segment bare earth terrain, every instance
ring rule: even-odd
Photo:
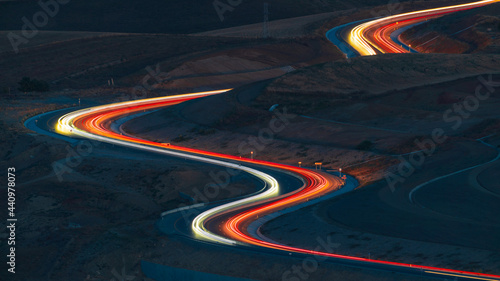
[[[495,92],[455,128],[456,124],[444,119],[443,114],[456,103],[472,97],[480,82],[478,73],[488,73],[495,65],[494,57],[476,56],[465,57],[408,55],[406,59],[430,64],[437,58],[444,69],[448,59],[456,64],[473,60],[478,61],[472,69],[462,68],[459,74],[441,71],[439,67],[418,69],[418,64],[411,64],[412,85],[401,91],[388,87],[383,91],[379,88],[347,96],[344,88],[336,88],[337,82],[330,82],[330,91],[316,83],[321,94],[306,91],[314,82],[304,83],[306,90],[295,86],[286,87],[288,81],[296,85],[301,78],[325,75],[332,77],[345,73],[347,68],[325,68],[315,66],[291,73],[270,83],[260,83],[226,94],[193,101],[129,121],[123,127],[128,133],[163,142],[181,140],[181,145],[238,155],[248,156],[237,148],[247,140],[247,135],[257,135],[275,115],[266,110],[270,104],[280,104],[278,108],[294,114],[309,114],[309,118],[297,115],[284,130],[273,136],[273,141],[261,151],[256,148],[256,157],[293,165],[300,161],[306,166],[312,166],[314,162],[323,162],[327,170],[347,166],[347,172],[357,176],[366,187],[335,200],[276,219],[263,227],[263,232],[275,240],[292,245],[315,248],[316,238],[331,235],[340,244],[339,253],[418,264],[497,273],[500,258],[497,253],[499,229],[497,197],[463,179],[470,174],[493,170],[495,163],[459,174],[425,186],[416,193],[415,203],[409,202],[409,192],[420,183],[463,169],[488,162],[497,156],[497,150],[475,139],[491,136],[484,140],[496,148],[499,139],[491,135],[499,132],[498,96]],[[383,179],[388,170],[394,172],[402,158],[397,155],[422,149],[413,141],[425,139],[436,128],[442,128],[448,137],[424,163],[393,191]],[[371,82],[380,86],[394,80],[397,72],[385,63],[390,56],[380,56],[368,59],[373,70],[379,65],[392,74]],[[357,150],[357,145],[367,138],[374,145],[366,151]],[[363,80],[368,72],[352,72],[353,81]],[[198,128],[213,128],[209,136],[198,133]],[[332,97],[329,104],[316,102],[316,98]],[[487,186],[496,191],[496,182],[486,182]],[[493,64],[482,69],[482,61]],[[356,69],[357,60],[353,60],[351,69]],[[443,73],[443,77],[435,78],[436,73]],[[291,156],[289,150],[300,151]],[[497,75],[490,78],[498,81]],[[399,72],[401,79],[405,73]],[[482,175],[483,183],[487,176]]]
[[[500,46],[500,17],[498,16],[500,9],[500,2],[477,9],[470,10],[448,15],[421,25],[416,26],[404,32],[401,37],[404,41],[411,45],[420,52],[427,53],[483,53],[498,54]]]
[[[191,101],[133,119],[121,126],[125,132],[153,140],[235,155],[248,156],[253,150],[255,158],[313,168],[320,161],[327,172],[341,168],[359,180],[361,186],[354,192],[273,220],[261,228],[264,234],[285,244],[314,248],[318,237],[339,243],[336,252],[362,257],[500,274],[500,243],[498,161],[487,163],[497,156],[500,143],[499,87],[489,84],[495,90],[464,116],[453,110],[455,105],[469,101],[483,81],[499,81],[500,56],[494,52],[495,39],[477,49],[460,49],[466,55],[388,55],[344,60],[341,52],[324,38],[324,32],[336,25],[389,12],[385,1],[317,1],[304,11],[304,1],[292,4],[281,1],[275,5],[287,6],[276,17],[302,16],[322,11],[321,15],[271,22],[272,39],[253,38],[259,31],[258,25],[234,26],[260,21],[244,17],[254,13],[249,7],[261,10],[261,3],[244,3],[221,24],[215,13],[201,19],[196,27],[178,32],[198,33],[214,27],[223,28],[194,35],[130,34],[148,26],[144,20],[129,21],[138,29],[122,30],[113,24],[116,18],[92,24],[109,25],[107,30],[88,29],[84,32],[45,31],[36,36],[15,55],[7,42],[0,40],[1,167],[15,166],[18,189],[16,210],[19,217],[18,280],[113,280],[119,272],[146,281],[140,269],[141,260],[187,269],[259,280],[282,280],[284,273],[303,261],[302,257],[234,251],[223,247],[203,246],[179,236],[162,234],[155,226],[161,212],[184,206],[222,168],[100,144],[88,155],[73,155],[75,145],[30,131],[22,125],[26,119],[37,114],[63,108],[95,105],[134,99],[224,88],[237,88],[229,93]],[[306,279],[312,280],[425,280],[385,272],[324,263]],[[423,148],[416,144],[429,138],[435,128],[441,128],[447,137],[413,172],[391,189],[384,178],[391,173],[398,174],[399,164]],[[212,202],[255,192],[262,184],[250,176],[238,175]],[[46,80],[52,91],[44,93],[23,93],[17,90],[17,82],[24,76]],[[78,24],[70,15],[87,4],[77,0],[69,11],[46,28],[65,31]],[[269,122],[285,114],[288,118],[287,126],[264,139],[262,131],[269,128]],[[403,5],[400,11],[443,5],[451,1],[412,1]],[[488,33],[486,24],[492,16],[485,13],[476,18],[482,23],[470,31]],[[5,11],[20,12],[25,4],[35,11],[35,4],[13,1]],[[54,164],[76,164],[60,178],[55,172]],[[474,166],[478,167],[438,180],[433,179]],[[166,25],[157,25],[151,32],[166,32]],[[186,18],[171,29],[179,28],[192,19]],[[129,5],[120,14],[125,17],[133,7]],[[383,5],[374,8],[354,9],[366,5]],[[7,232],[3,226],[0,237],[6,238]],[[409,196],[414,188],[425,183],[422,187]],[[443,115],[451,109],[448,119]]]

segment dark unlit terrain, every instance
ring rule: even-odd
[[[448,15],[443,17],[414,27],[404,32],[401,36],[401,38],[420,52],[427,53],[483,53],[498,54],[500,47],[500,19],[499,15],[500,9],[500,3],[496,3],[476,9],[464,11]]]
[[[141,274],[140,261],[144,260],[181,268],[260,280],[281,280],[285,272],[302,263],[303,257],[267,255],[255,252],[238,252],[222,247],[204,246],[179,236],[162,234],[155,226],[159,213],[192,203],[182,194],[193,196],[222,168],[139,152],[103,144],[96,146],[91,154],[74,160],[69,154],[75,147],[63,141],[31,132],[22,125],[26,119],[37,114],[67,107],[84,107],[126,100],[232,87],[237,89],[225,94],[191,101],[136,118],[123,125],[124,131],[147,139],[246,157],[253,151],[256,158],[295,165],[301,160],[303,167],[313,167],[314,162],[323,162],[325,170],[342,168],[360,181],[360,188],[354,192],[274,220],[262,227],[262,232],[273,239],[287,244],[314,248],[318,237],[339,242],[338,253],[389,260],[500,274],[498,202],[500,191],[498,183],[498,161],[486,164],[498,154],[500,124],[498,87],[454,129],[457,121],[444,120],[444,112],[469,99],[483,80],[499,81],[500,57],[493,52],[496,40],[488,41],[489,46],[459,51],[476,53],[471,55],[388,55],[344,60],[341,52],[324,38],[324,32],[336,25],[384,14],[467,1],[406,1],[393,12],[386,1],[277,1],[270,4],[272,19],[329,12],[334,14],[282,22],[272,29],[279,38],[261,39],[245,32],[256,32],[256,26],[239,26],[262,21],[262,2],[245,1],[221,22],[210,1],[154,2],[109,1],[109,9],[95,8],[102,2],[73,0],[56,15],[43,30],[15,55],[7,39],[8,31],[0,32],[1,167],[15,166],[18,189],[16,210],[19,217],[18,280],[111,280],[125,274],[139,280],[149,280]],[[442,128],[448,138],[410,175],[392,189],[384,181],[389,172],[397,173],[400,161],[421,148],[414,142],[427,139],[435,128]],[[308,280],[424,280],[416,277],[325,263],[309,275]],[[20,29],[20,17],[39,11],[36,1],[10,1],[0,3],[0,24],[3,30]],[[261,184],[250,176],[239,175],[211,201],[226,199],[254,192]],[[24,93],[17,90],[17,82],[24,76],[47,81],[52,90],[45,93]],[[257,146],[248,145],[281,114],[289,116],[285,127]],[[474,169],[427,184],[417,191],[412,204],[408,194],[414,187],[438,177],[476,165]],[[489,15],[483,10],[473,31],[487,33]],[[53,164],[64,164],[79,163],[61,178],[54,174]],[[232,27],[196,35],[184,34]],[[278,104],[276,110],[269,113],[269,107]],[[8,237],[4,227],[0,237]]]
[[[273,141],[262,150],[254,149],[258,158],[295,165],[300,160],[303,166],[313,166],[313,162],[322,162],[327,170],[345,166],[348,172],[359,177],[364,188],[332,201],[279,218],[264,226],[263,231],[273,239],[289,244],[315,248],[315,237],[333,235],[342,244],[338,253],[382,259],[475,271],[499,273],[497,248],[500,223],[497,219],[498,198],[494,193],[499,185],[492,180],[497,162],[486,164],[497,156],[498,134],[500,127],[498,111],[498,94],[495,90],[459,123],[446,118],[444,113],[474,96],[481,81],[498,81],[498,74],[490,75],[497,64],[497,56],[400,55],[354,59],[343,67],[315,66],[303,69],[269,82],[258,83],[221,95],[196,100],[129,121],[123,126],[126,132],[162,142],[175,141],[179,135],[183,136],[181,145],[249,157],[248,151],[241,150],[240,144],[248,142],[248,135],[256,135],[283,111],[294,115],[284,129],[273,136]],[[408,155],[398,155],[432,148],[418,145],[428,139],[436,128],[442,129],[447,138],[445,142],[435,147],[420,166],[393,189],[384,179],[389,172],[397,173],[401,159],[408,159]],[[419,184],[476,165],[475,169],[431,183],[415,193],[414,204],[409,199],[409,192]],[[357,84],[348,89],[336,78],[347,74],[355,81],[364,81],[368,85]],[[413,79],[399,89],[393,88],[389,81],[409,79],[410,73]],[[458,67],[453,71],[446,71],[449,65],[468,65],[473,60],[475,67]],[[396,72],[400,65],[389,60],[406,64],[407,72]],[[381,69],[389,75],[370,80]],[[267,110],[271,104],[280,104],[273,114]],[[199,134],[200,128],[212,130],[209,135]],[[372,145],[360,150],[362,141],[369,141]],[[355,71],[362,62],[366,72]],[[329,77],[323,85],[318,77]],[[312,91],[313,85],[319,88],[318,93]],[[477,139],[487,136],[483,143]]]

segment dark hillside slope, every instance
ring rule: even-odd
[[[270,19],[280,19],[354,8],[367,8],[379,5],[386,5],[388,0],[355,0],[351,1],[329,0],[280,0],[266,1],[260,0],[254,1],[244,0],[232,10],[224,13],[224,21],[221,21],[214,7],[214,0],[185,0],[181,1],[167,0],[70,0],[68,4],[61,5],[59,13],[53,17],[43,29],[48,30],[71,31],[91,31],[148,33],[192,33],[253,23],[262,21],[263,15],[263,2],[269,2]],[[41,9],[36,1],[31,0],[27,1],[20,1],[0,2],[0,30],[20,30],[23,24],[21,18],[25,17],[32,21],[33,15]],[[217,0],[221,3],[227,4],[228,0]],[[239,1],[230,1],[235,4]]]

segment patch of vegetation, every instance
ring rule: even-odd
[[[198,134],[203,135],[207,135],[214,134],[216,131],[216,129],[212,128],[204,128],[206,129],[202,129],[198,130]]]
[[[32,81],[30,77],[24,77],[18,82],[19,86],[18,90],[24,92],[46,92],[50,90],[49,84],[46,81],[33,79]]]
[[[297,152],[296,155],[298,157],[307,157],[307,153],[305,152]]]
[[[191,137],[183,135],[179,135],[179,136],[171,140],[174,142],[178,142],[176,143],[186,141],[191,139]]]
[[[356,149],[360,150],[369,151],[373,148],[374,144],[372,141],[366,140],[356,146]]]
[[[360,244],[354,243],[356,244],[352,244],[348,247],[351,249],[352,249],[356,248],[360,246]]]
[[[380,255],[376,258],[381,259],[386,259],[388,255],[387,254],[387,253]]]
[[[216,133],[216,129],[214,128],[204,128],[197,127],[190,129],[189,132],[194,133],[201,135],[208,135]]]
[[[401,245],[397,244],[393,246],[392,251],[397,252],[402,250],[403,248]]]

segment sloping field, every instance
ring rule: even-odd
[[[487,53],[498,54],[500,50],[500,3],[497,3],[476,9],[459,12],[442,17],[414,27],[404,32],[400,37],[406,42],[411,45],[420,52],[427,53]]]
[[[482,56],[466,56],[418,54],[397,55],[392,54],[377,56],[357,58],[346,61],[339,61],[316,65],[291,73],[276,80],[268,87],[265,94],[260,97],[264,99],[282,95],[287,98],[292,97],[301,97],[305,98],[322,96],[327,98],[346,97],[354,98],[358,96],[368,97],[391,91],[440,82],[450,81],[465,77],[487,73],[497,72],[500,59],[500,55]]]
[[[336,12],[325,13],[279,20],[270,21],[268,25],[270,37],[282,38],[306,36],[311,35],[312,30],[309,27],[326,20],[337,17],[346,13],[348,11],[342,11]],[[240,26],[209,31],[205,32],[197,33],[197,35],[212,36],[239,37],[261,37],[263,33],[263,24],[260,23]]]
[[[263,1],[232,1],[232,7],[224,0],[219,1],[207,0],[168,1],[148,0],[138,2],[130,0],[72,0],[68,4],[60,5],[59,12],[42,28],[46,30],[79,31],[154,33],[192,33],[260,22],[263,18]],[[269,10],[271,19],[280,19],[362,7],[366,8],[388,4],[386,0],[371,1],[367,0],[344,1],[336,0],[298,0],[294,1],[278,0],[269,3]],[[5,30],[19,30],[23,24],[22,17],[24,16],[31,20],[34,14],[43,9],[36,3],[39,1],[14,1],[12,2],[0,2],[0,27]],[[218,13],[214,6],[216,2],[222,12],[226,7],[228,11]],[[219,13],[223,16],[222,21]]]

